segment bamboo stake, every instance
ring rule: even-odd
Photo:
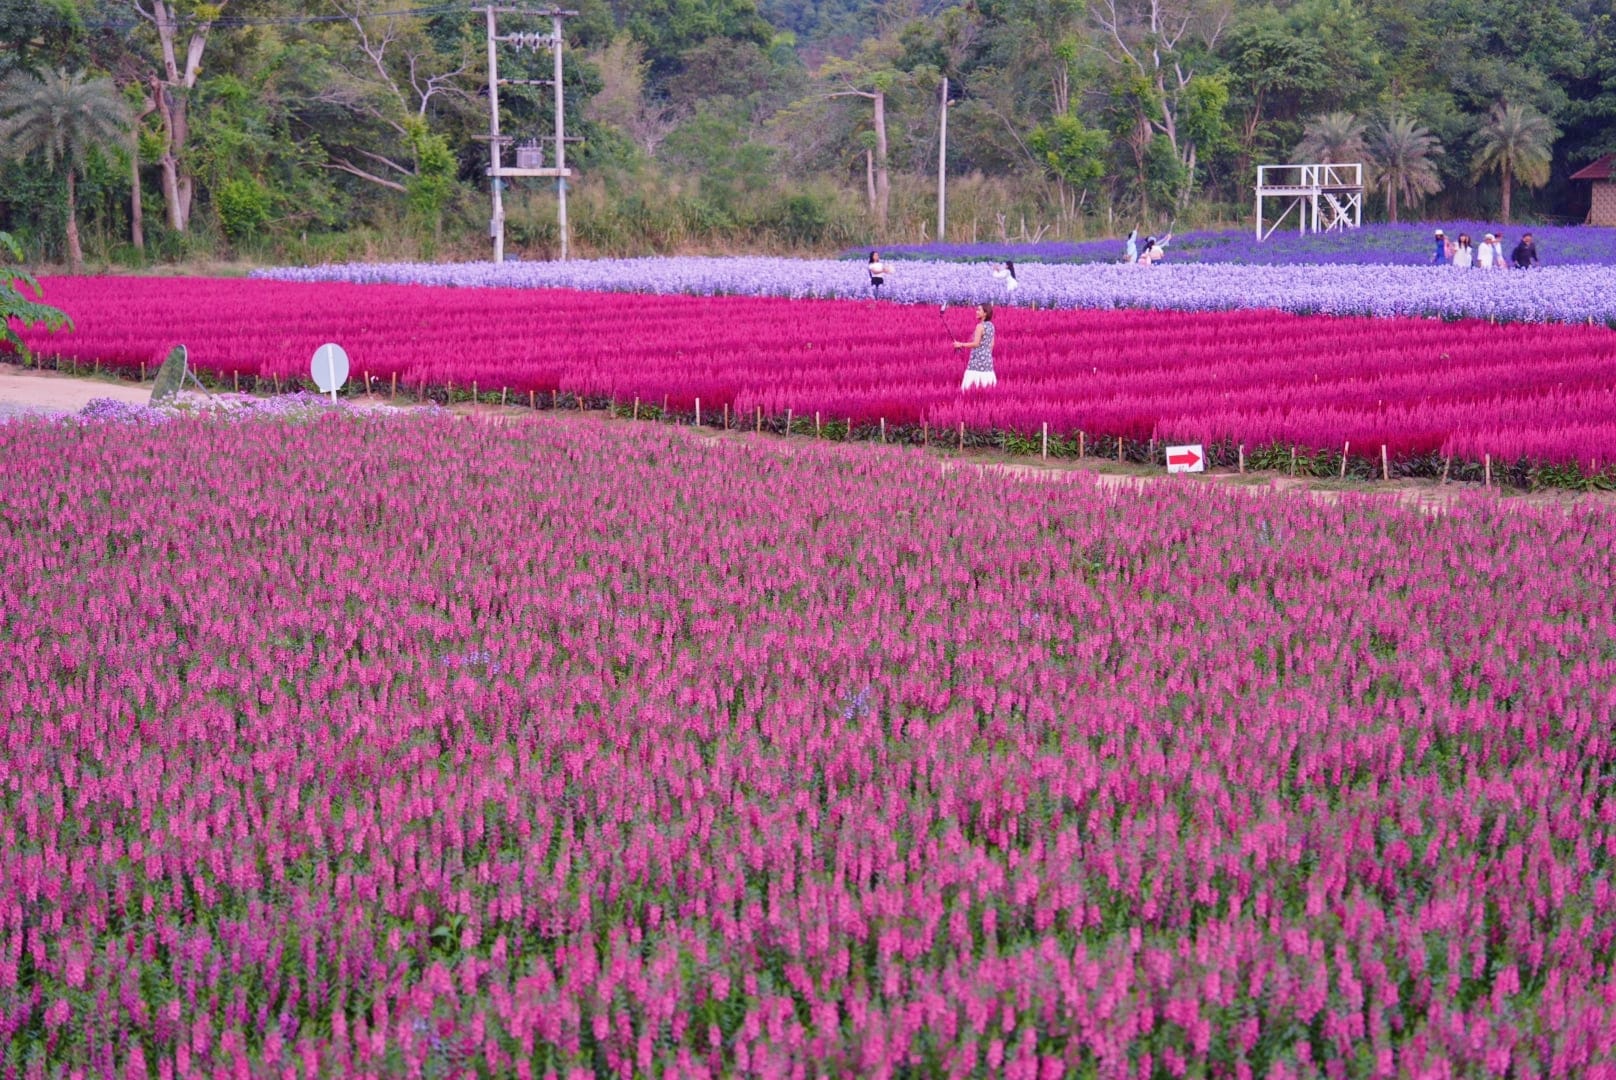
[[[1340,471],[1340,479],[1344,480],[1347,468],[1347,458],[1350,445],[1350,440],[1344,443]]]
[[[1042,422],[1042,458],[1048,459],[1048,427],[1047,422]]]
[[[1238,455],[1238,473],[1245,474],[1245,465],[1244,444],[1239,444],[1237,449]]]
[[[700,427],[701,425],[701,404],[700,399],[698,396],[695,400],[695,426]]]
[[[1382,443],[1381,450],[1381,454],[1383,478],[1384,481],[1389,481],[1389,467],[1387,446]]]
[[[1490,489],[1491,483],[1491,476],[1490,453],[1484,456],[1484,487]]]

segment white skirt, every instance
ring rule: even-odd
[[[992,387],[996,385],[995,373],[991,371],[983,371],[965,370],[961,391],[977,387]]]

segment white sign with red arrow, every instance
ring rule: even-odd
[[[1205,457],[1202,444],[1166,447],[1167,470],[1168,474],[1191,472],[1197,473],[1204,472]]]

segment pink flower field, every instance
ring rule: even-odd
[[[449,417],[332,417],[306,423],[177,421],[159,426],[20,420],[0,431],[0,898],[0,1063],[6,1076],[1318,1076],[1609,1076],[1616,1058],[1616,563],[1616,512],[1470,498],[1437,515],[1362,496],[1332,502],[1195,485],[1107,488],[1088,477],[1041,483],[939,465],[914,450],[696,440],[667,428],[586,420],[488,427]],[[393,294],[360,290],[375,338],[350,335],[359,363],[429,363]],[[208,364],[290,364],[324,329],[296,314],[279,337],[191,338]],[[882,355],[883,339],[854,305],[805,320]],[[470,343],[424,374],[482,363]],[[80,343],[113,333],[82,313]],[[1141,351],[1117,345],[1111,380]],[[1462,341],[1493,330],[1431,326]]]
[[[965,429],[973,440],[1027,449],[1047,424],[1058,454],[1124,437],[1130,458],[1157,461],[1167,442],[1204,442],[1216,461],[1233,465],[1240,444],[1258,465],[1289,468],[1291,448],[1301,450],[1301,468],[1335,476],[1342,449],[1378,474],[1382,446],[1403,475],[1459,474],[1479,480],[1488,456],[1498,468],[1558,467],[1580,475],[1616,476],[1616,336],[1607,327],[1296,316],[1266,310],[1206,313],[999,309],[998,388],[960,395],[964,357],[949,341],[970,336],[972,311],[887,303],[200,279],[59,278],[46,281],[46,297],[75,317],[74,333],[27,338],[41,354],[81,365],[149,372],[176,343],[187,344],[195,364],[226,382],[307,380],[311,353],[326,340],[343,344],[354,361],[353,380],[420,393],[540,401],[552,396],[675,411],[689,420],[699,398],[707,424],[748,421],[781,430],[789,418],[803,431],[874,432],[884,420],[897,439]]]

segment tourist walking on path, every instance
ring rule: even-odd
[[[1434,233],[1434,249],[1431,261],[1432,265],[1446,264],[1451,261],[1454,249],[1446,237],[1444,230],[1436,229]]]
[[[871,251],[867,267],[873,296],[879,299],[881,287],[885,284],[885,277],[890,273],[890,269],[882,260],[878,251]]]
[[[1452,264],[1455,268],[1468,269],[1473,267],[1475,258],[1475,250],[1468,234],[1460,234],[1452,259]]]
[[[993,320],[993,304],[983,303],[975,307],[978,321],[971,340],[952,342],[955,348],[967,348],[971,350],[961,386],[962,391],[977,387],[991,387],[996,385],[993,357],[995,330]]]
[[[1007,295],[1012,295],[1020,287],[1017,279],[1014,265],[1012,261],[1006,260],[1005,262],[996,266],[992,271],[992,276],[1002,282]]]
[[[1512,261],[1517,269],[1528,269],[1540,262],[1532,233],[1525,233],[1512,252]]]

